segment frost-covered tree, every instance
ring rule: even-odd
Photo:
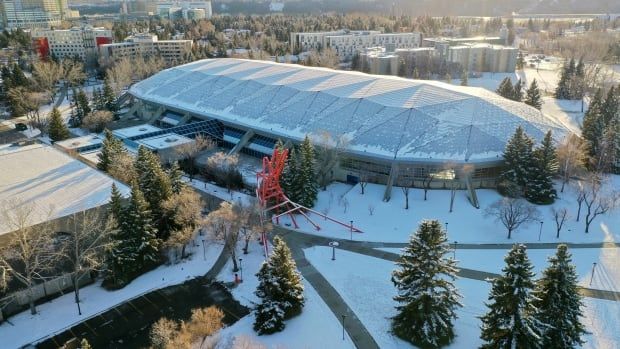
[[[605,123],[602,108],[602,91],[598,89],[591,101],[588,109],[584,116],[582,127],[582,136],[584,139],[586,144],[588,161],[587,162],[588,166],[592,167],[595,162],[597,157],[600,153],[600,143],[603,137],[605,127]]]
[[[182,180],[183,172],[180,168],[178,163],[176,160],[168,170],[168,175],[170,179],[171,187],[173,193],[178,194],[186,185],[184,181]]]
[[[571,260],[571,256],[566,245],[562,244],[557,247],[556,254],[548,259],[549,265],[543,272],[542,277],[536,284],[534,304],[537,310],[536,317],[540,323],[545,324],[542,335],[542,348],[556,349],[573,348],[584,343],[582,336],[586,334],[585,327],[581,322],[583,302],[578,290],[578,279],[575,267]]]
[[[172,195],[172,187],[170,178],[161,165],[158,156],[145,147],[140,145],[135,162],[135,166],[139,188],[147,202],[153,218],[159,226],[162,231],[159,232],[161,238],[165,240],[169,232],[164,230],[162,224],[163,211],[161,205],[166,200]]]
[[[259,284],[255,293],[262,301],[255,310],[256,318],[254,325],[255,330],[259,335],[273,333],[283,330],[285,325],[284,320],[292,317],[301,313],[305,301],[303,293],[304,289],[301,278],[291,254],[290,250],[284,241],[278,235],[274,239],[274,248],[267,261],[263,263],[257,275]]]
[[[617,118],[620,107],[620,91],[612,86],[608,91],[607,95],[604,101],[601,106],[601,110],[603,121],[606,126],[610,124],[613,120]]]
[[[509,198],[503,198],[490,205],[485,211],[485,216],[493,217],[507,228],[507,238],[510,239],[513,231],[526,224],[539,218],[539,213],[534,206],[521,199]]]
[[[533,80],[526,92],[524,103],[534,107],[540,110],[542,106],[543,101],[542,100],[541,94],[536,79],[533,79]]]
[[[112,163],[114,162],[116,157],[121,153],[126,152],[123,144],[121,140],[116,139],[113,135],[111,131],[106,129],[104,132],[104,139],[102,143],[101,151],[98,155],[99,160],[97,164],[97,168],[103,171],[108,172]]]
[[[523,98],[522,83],[520,79],[519,78],[513,87],[513,94],[511,98],[513,100],[519,102],[521,102]]]
[[[514,88],[511,81],[509,77],[505,77],[502,81],[496,91],[500,96],[510,99],[513,99],[514,95]]]
[[[159,249],[161,242],[157,237],[157,228],[152,224],[151,213],[148,204],[138,186],[135,183],[132,187],[131,197],[128,206],[122,210],[122,220],[119,224],[118,232],[112,236],[113,241],[108,258],[108,275],[107,280],[115,287],[123,287],[140,273],[156,264],[159,254]]]
[[[70,134],[69,131],[64,123],[60,113],[57,108],[54,107],[50,113],[49,118],[49,127],[48,131],[50,139],[55,142],[69,138]]]
[[[438,220],[428,220],[421,223],[416,233],[411,236],[409,243],[397,263],[398,269],[393,272],[392,281],[398,290],[398,295],[393,299],[399,303],[396,307],[398,313],[392,320],[392,331],[401,338],[423,348],[430,347],[436,348],[449,344],[454,337],[453,322],[456,318],[456,309],[461,306],[459,300],[460,296],[453,283],[457,272],[455,260],[444,257],[450,250],[445,232]]]
[[[481,338],[485,341],[481,348],[528,348],[535,349],[541,347],[543,325],[536,318],[537,310],[533,302],[532,292],[534,287],[532,265],[526,253],[526,246],[518,244],[514,246],[505,258],[506,265],[503,269],[503,274],[494,280],[489,297],[489,302],[485,304],[490,310],[481,318],[482,322]]]
[[[532,139],[527,136],[521,126],[519,126],[507,144],[503,155],[505,164],[505,168],[500,175],[500,179],[515,184],[519,186],[524,187],[528,184],[528,180],[533,170],[533,150],[532,152],[533,143]]]
[[[315,164],[315,152],[314,147],[309,137],[306,136],[300,147],[300,159],[298,180],[295,185],[300,194],[298,203],[307,207],[313,207],[317,198],[318,192],[318,188]]]
[[[545,136],[540,147],[534,151],[533,156],[534,170],[530,172],[530,176],[525,196],[529,202],[540,204],[549,204],[553,203],[557,195],[553,185],[553,179],[557,173],[559,167],[557,157],[555,146],[553,145],[552,134],[549,130]]]

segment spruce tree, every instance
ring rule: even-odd
[[[138,186],[135,183],[132,187],[130,202],[126,208],[122,210],[122,220],[119,224],[119,229],[114,238],[114,243],[109,255],[109,275],[108,279],[116,286],[122,287],[138,275],[142,271],[155,265],[159,255],[160,240],[156,237],[157,230],[152,223],[151,214],[149,210],[148,205]]]
[[[81,88],[77,94],[75,101],[76,105],[76,114],[77,124],[81,126],[82,119],[91,112],[91,109],[89,105],[89,101],[88,98],[84,92]]]
[[[303,284],[290,250],[284,241],[278,235],[273,239],[274,245],[272,252],[266,262],[264,262],[257,276],[259,280],[259,284],[255,293],[261,299],[261,303],[256,307],[256,320],[253,328],[260,334],[265,334],[280,331],[284,328],[284,320],[300,314],[305,303]]]
[[[506,98],[513,99],[514,97],[514,88],[509,77],[505,77],[502,81],[496,91],[499,95]]]
[[[505,258],[506,265],[503,269],[503,274],[494,280],[489,297],[489,303],[485,304],[490,310],[481,318],[482,324],[481,338],[486,342],[481,348],[525,348],[532,349],[541,348],[541,334],[543,326],[536,318],[537,310],[533,302],[532,291],[534,287],[532,265],[526,253],[526,247],[522,245],[515,245]]]
[[[533,80],[526,92],[526,97],[525,95],[524,103],[534,107],[539,110],[541,109],[542,105],[542,100],[541,95],[536,79],[533,79]]]
[[[553,186],[553,180],[559,168],[555,146],[553,144],[552,134],[549,130],[545,136],[540,147],[535,150],[533,154],[534,170],[530,172],[530,175],[525,196],[528,201],[538,204],[552,204],[557,196],[556,191]]]
[[[50,113],[49,120],[50,118],[49,127],[49,136],[51,140],[55,142],[69,138],[70,134],[69,131],[64,123],[60,113],[57,108],[54,107]]]
[[[571,256],[566,245],[562,244],[558,246],[556,254],[548,259],[549,265],[536,284],[534,303],[537,309],[536,316],[539,322],[545,324],[542,337],[542,348],[555,349],[573,348],[585,343],[581,337],[586,334],[585,327],[581,322],[583,304],[578,285],[578,279],[575,267],[571,260]]]
[[[601,106],[601,111],[604,125],[607,126],[615,119],[618,114],[620,101],[619,98],[620,91],[618,91],[612,86],[609,90],[605,99]]]
[[[124,214],[123,210],[123,206],[122,202],[123,200],[122,196],[115,183],[112,183],[111,191],[111,195],[108,209],[110,214],[114,219],[119,226],[124,219],[123,214]]]
[[[104,81],[104,83],[102,95],[103,101],[106,109],[110,111],[115,112],[117,108],[116,105],[116,97],[108,79],[106,78]]]
[[[520,51],[519,51],[517,59],[516,66],[517,70],[523,70],[525,66],[526,63],[524,57],[523,58],[523,53]]]
[[[98,155],[99,160],[97,164],[97,168],[103,171],[108,171],[111,163],[118,154],[126,151],[122,142],[122,141],[115,138],[110,130],[106,129],[104,132],[104,139],[102,143],[101,151]]]
[[[298,188],[296,186],[299,181],[298,178],[300,174],[299,171],[299,163],[300,161],[294,146],[292,147],[289,152],[287,160],[284,168],[280,178],[280,184],[286,196],[291,200],[295,202],[299,202],[300,194]]]
[[[507,144],[503,155],[505,166],[504,164],[504,169],[500,175],[500,179],[517,185],[522,187],[526,186],[534,167],[533,158],[533,153],[532,149],[533,145],[533,141],[525,133],[520,125],[512,137]]]
[[[605,124],[602,109],[602,93],[600,89],[598,89],[591,101],[588,109],[585,114],[582,126],[582,136],[586,142],[587,154],[590,163],[596,158],[600,151],[600,142],[604,134]]]
[[[398,269],[393,272],[392,281],[398,290],[398,295],[393,299],[399,303],[396,307],[398,313],[392,320],[392,330],[399,337],[417,346],[425,348],[429,347],[435,348],[449,344],[454,337],[453,322],[456,318],[456,309],[461,306],[459,302],[460,295],[452,282],[457,276],[456,260],[444,258],[450,251],[445,232],[437,220],[428,220],[421,223],[417,231],[411,237],[408,245],[397,262]]]
[[[298,180],[295,184],[296,190],[299,190],[300,195],[298,203],[309,208],[313,207],[316,201],[318,193],[318,185],[316,176],[315,161],[315,154],[314,147],[307,135],[300,147],[300,153],[301,161],[299,165],[299,171]]]
[[[570,84],[572,80],[572,74],[569,70],[569,68],[566,64],[561,71],[559,80],[555,92],[555,98],[560,99],[570,99],[571,93]]]
[[[186,183],[182,180],[183,172],[180,168],[178,163],[176,160],[172,165],[170,169],[168,170],[168,174],[170,179],[171,187],[173,193],[177,194],[182,190]]]
[[[135,161],[135,167],[138,178],[138,185],[146,200],[152,213],[160,228],[160,238],[166,240],[169,232],[164,230],[163,221],[163,210],[161,206],[163,202],[171,196],[172,192],[172,187],[169,175],[163,169],[157,155],[152,152],[144,146],[140,146]]]
[[[520,102],[522,101],[523,97],[522,86],[520,78],[515,84],[513,88],[513,95],[511,98],[512,100]]]

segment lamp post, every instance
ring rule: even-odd
[[[540,222],[540,227],[539,232],[538,241],[541,241],[541,237],[543,224],[545,222],[541,221]]]
[[[352,241],[353,225],[353,220],[351,220],[350,223],[350,240]]]
[[[448,222],[445,222],[446,232],[446,236],[448,233]]]
[[[346,315],[344,314],[342,314],[342,339],[344,342],[345,338],[345,321]]]
[[[456,258],[456,251],[458,242],[455,239],[454,243],[453,256],[454,261]]]
[[[244,259],[240,258],[239,257],[240,271],[240,282],[243,282],[243,273],[242,260]]]
[[[203,258],[206,262],[206,240],[204,239],[202,239],[203,247]]]
[[[332,247],[332,260],[335,260],[335,248],[339,246],[339,243],[335,241],[331,241],[333,242],[329,242],[329,246]]]
[[[592,283],[595,270],[595,268],[597,264],[598,263],[594,262],[593,265],[591,276],[591,278],[589,283],[590,287]]]

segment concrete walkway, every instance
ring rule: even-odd
[[[341,321],[343,315],[346,315],[345,322],[345,328],[357,349],[378,349],[379,347],[364,325],[346,303],[335,289],[305,257],[302,249],[313,246],[307,239],[295,232],[289,230],[276,228],[277,234],[284,239],[291,250],[293,257],[302,276],[310,283],[333,313],[335,317]]]

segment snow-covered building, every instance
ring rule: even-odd
[[[40,144],[31,145],[15,146],[10,145],[0,146],[0,183],[0,205],[5,209],[11,210],[23,205],[32,205],[33,211],[29,218],[28,224],[35,225],[51,219],[56,220],[78,212],[99,207],[109,202],[112,183],[115,183],[123,194],[129,193],[129,188],[101,172],[94,169],[53,147]],[[5,221],[0,219],[0,235],[12,232],[16,229]]]
[[[60,59],[78,57],[84,61],[89,56],[96,58],[98,47],[104,44],[109,44],[113,42],[113,36],[111,30],[103,28],[95,28],[87,26],[85,27],[75,27],[70,29],[58,30],[51,29],[41,30],[34,30],[31,34],[34,46],[41,59],[46,59],[50,56]]]
[[[240,59],[207,59],[168,69],[133,85],[129,92],[136,101],[132,110],[145,120],[160,120],[169,111],[182,115],[186,121],[207,120],[212,123],[211,134],[235,151],[261,156],[271,153],[277,139],[298,143],[307,135],[327,131],[334,137],[346,136],[349,141],[335,179],[357,181],[363,175],[372,181],[391,184],[409,180],[422,180],[430,175],[438,179],[464,178],[464,171],[474,180],[475,185],[487,186],[494,185],[506,143],[519,125],[538,142],[549,129],[558,140],[569,131],[560,121],[525,104],[511,101],[482,88],[456,86],[436,81],[403,79],[398,77],[370,75],[362,73]]]

